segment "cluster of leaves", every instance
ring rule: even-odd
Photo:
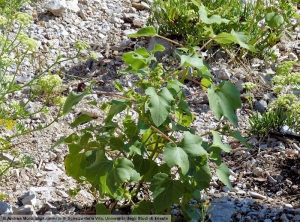
[[[156,45],[150,53],[144,47],[124,54],[123,59],[128,67],[122,74],[135,74],[138,78],[137,89],[124,89],[117,80],[114,85],[123,95],[99,107],[108,114],[103,122],[87,124],[93,119],[85,114],[80,115],[70,126],[75,127],[84,123],[88,125],[78,133],[74,133],[65,138],[61,138],[56,145],[62,142],[68,144],[69,152],[65,159],[65,165],[67,174],[78,180],[90,183],[99,193],[101,197],[105,196],[118,201],[125,201],[127,207],[131,206],[132,214],[149,214],[153,212],[160,214],[166,210],[170,211],[171,205],[180,202],[183,213],[187,219],[198,219],[202,218],[200,210],[188,205],[192,197],[200,201],[200,191],[208,187],[212,176],[209,161],[213,162],[217,165],[216,173],[222,182],[231,188],[229,168],[221,162],[221,151],[230,152],[231,147],[222,143],[220,133],[216,131],[210,131],[214,141],[209,143],[202,140],[200,136],[196,135],[191,126],[194,117],[189,108],[185,95],[181,89],[185,86],[177,79],[181,68],[193,69],[195,73],[205,79],[203,89],[206,90],[210,105],[215,114],[217,119],[225,118],[237,126],[238,122],[235,110],[241,107],[240,94],[234,84],[225,81],[219,84],[214,84],[208,68],[197,52],[200,47],[190,48],[181,48],[176,51],[181,61],[179,66],[171,71],[166,71],[161,63],[157,63],[154,53],[165,49],[160,45]],[[68,97],[64,107],[66,112],[89,92],[79,94],[71,93]],[[130,37],[151,36],[158,36],[154,27],[145,27]],[[98,214],[109,214],[111,209],[107,210],[105,204],[101,203],[96,206]],[[151,190],[152,194],[148,199],[138,199],[141,193],[148,195]],[[230,134],[235,137],[241,139],[240,135],[237,131]]]
[[[152,14],[148,21],[149,25],[158,26],[159,33],[162,35],[171,35],[180,36],[184,38],[186,44],[191,45],[203,45],[209,39],[221,33],[238,33],[243,36],[243,42],[250,46],[257,48],[257,52],[263,52],[270,51],[272,46],[278,42],[284,30],[288,29],[291,25],[290,18],[297,17],[296,8],[292,2],[280,0],[275,3],[275,1],[265,1],[259,0],[254,3],[251,1],[242,1],[238,0],[226,1],[219,0],[215,1],[180,0],[179,0],[154,0],[151,10]],[[214,42],[224,47],[229,45],[223,45],[222,42]],[[263,56],[263,53],[260,54],[256,53],[255,56]]]
[[[275,76],[272,79],[273,89],[277,96],[275,100],[271,105],[269,111],[260,115],[257,113],[249,120],[251,128],[250,129],[251,132],[257,134],[265,135],[271,130],[275,130],[279,131],[284,125],[288,126],[290,130],[294,130],[296,132],[300,132],[300,97],[299,89],[300,79],[300,73],[296,72],[292,72],[293,67],[296,62],[290,61],[286,61],[279,65],[277,68]]]

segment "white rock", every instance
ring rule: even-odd
[[[12,213],[12,207],[8,204],[4,202],[0,201],[0,215],[4,214],[8,214]]]
[[[68,7],[68,6],[65,0],[52,0],[44,4],[44,8],[52,13],[53,15],[58,16],[62,16],[62,15],[66,10]]]
[[[28,194],[30,195],[25,196],[22,200],[23,205],[28,205],[35,206],[37,201],[35,192],[30,191]]]
[[[229,80],[231,75],[228,71],[227,69],[222,69],[218,71],[217,78],[223,80]]]
[[[292,52],[288,54],[288,58],[292,60],[293,61],[297,61],[298,60],[298,56],[294,53]]]
[[[13,215],[36,215],[35,211],[33,207],[34,206],[28,205],[24,205],[26,206],[23,206],[16,208],[13,209]]]

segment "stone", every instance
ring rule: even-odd
[[[254,198],[259,199],[267,199],[267,197],[258,193],[254,192],[249,192],[249,195]]]
[[[0,201],[0,215],[5,214],[11,214],[12,212],[12,208],[8,203]]]
[[[45,170],[49,171],[53,171],[57,169],[57,166],[53,163],[47,163],[45,166]]]
[[[13,209],[13,215],[36,215],[36,213],[33,207],[34,206],[28,205],[24,205],[26,206],[23,206],[16,208]]]
[[[217,78],[223,80],[229,80],[231,75],[227,69],[222,69],[218,71],[217,74]]]
[[[263,113],[268,110],[268,106],[266,101],[264,100],[258,100],[260,101],[256,101],[254,104],[254,109],[261,113]]]
[[[292,52],[288,54],[288,58],[293,61],[298,61],[298,56],[294,53]]]
[[[173,46],[172,48],[172,46],[171,43],[163,39],[156,37],[152,37],[150,40],[149,44],[147,48],[148,53],[149,52],[153,49],[156,44],[160,44],[160,45],[164,46],[165,50],[162,52],[155,52],[154,55],[157,59],[159,59],[165,55],[171,55]]]
[[[31,191],[29,191],[21,201],[23,205],[28,205],[35,206],[37,201],[35,192]]]
[[[222,198],[215,201],[211,201],[211,205],[208,210],[209,213],[210,211],[210,218],[211,222],[218,222],[231,221],[231,218],[233,214],[237,212],[237,210],[234,203],[229,201],[223,201],[223,199]]]
[[[67,4],[65,0],[52,0],[44,4],[44,8],[52,13],[53,15],[58,16],[62,16],[62,15],[66,10],[68,6],[67,5]]]

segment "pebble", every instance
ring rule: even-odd
[[[257,199],[267,199],[267,197],[258,193],[254,192],[249,192],[250,196]]]
[[[12,213],[12,208],[8,203],[0,201],[0,215],[4,214],[8,214]]]

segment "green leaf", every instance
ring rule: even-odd
[[[224,33],[224,32],[219,34],[215,37],[214,38],[215,41],[222,44],[229,44],[234,43],[238,44],[242,47],[247,49],[253,52],[255,52],[256,51],[254,47],[255,46],[250,45],[245,43],[247,39],[246,40],[246,35],[242,32],[236,32],[233,30],[232,29],[231,33]]]
[[[88,122],[92,120],[93,120],[93,118],[86,114],[83,114],[79,116],[74,122],[69,125],[73,128],[77,126]]]
[[[155,44],[154,48],[151,50],[151,54],[155,54],[153,53],[160,51],[164,51],[165,49],[165,47],[159,44]]]
[[[134,205],[132,212],[133,215],[150,215],[151,211],[153,208],[153,203],[149,201],[142,201]]]
[[[124,150],[130,155],[136,154],[143,155],[146,151],[144,144],[140,139],[138,136],[136,136],[132,138],[132,142],[129,143],[124,146]]]
[[[155,89],[152,87],[150,87],[146,89],[145,93],[150,96],[150,99],[148,100],[150,112],[154,123],[156,126],[160,126],[167,118],[168,117],[172,107],[173,104],[174,106],[174,99],[172,95],[167,88],[162,88],[161,92],[156,93]]]
[[[121,112],[126,109],[127,105],[127,101],[123,102],[125,101],[116,101],[114,102],[116,103],[111,106],[107,116],[105,120],[105,123],[107,123],[111,122],[112,118],[117,114]]]
[[[179,181],[178,180],[174,180],[166,174],[162,173],[159,173],[155,175],[151,181],[150,189],[153,193],[154,205],[155,213],[159,213],[164,211],[166,208],[171,207],[171,205],[179,201],[179,198],[182,196],[184,188],[183,184]]]
[[[266,21],[268,26],[271,28],[278,28],[284,23],[284,19],[283,16],[275,12],[270,12],[272,13],[268,13],[265,18]]]
[[[110,215],[111,213],[112,212],[108,209],[106,207],[103,203],[99,203],[95,205],[96,210],[96,214],[99,215]]]
[[[222,17],[218,15],[213,15],[209,18],[207,17],[207,13],[206,9],[204,5],[201,5],[198,12],[200,18],[205,24],[209,24],[218,23],[216,24],[227,23],[225,24],[229,23],[230,20],[220,18]]]
[[[115,80],[114,83],[115,88],[121,92],[124,92],[124,89],[120,83],[120,81],[119,80]]]
[[[145,159],[141,156],[139,155],[135,155],[133,159],[133,163],[135,167],[135,170],[142,176],[144,176],[144,181],[146,182],[150,182],[154,175],[160,172],[161,172],[159,167],[156,162],[150,159]]]
[[[182,52],[178,50],[175,50],[175,51],[179,56],[181,61],[180,65],[182,66],[191,67],[189,66],[195,67],[199,69],[202,69],[206,67],[204,64],[203,59],[198,57],[199,56],[195,53],[191,54],[187,54]]]
[[[247,142],[245,138],[241,135],[239,131],[235,131],[233,132],[234,131],[230,132],[230,136],[231,136],[237,139],[244,145],[248,148],[252,148],[254,146],[248,143]]]
[[[228,153],[231,152],[232,148],[228,145],[222,143],[220,135],[215,131],[211,131],[213,135],[213,144],[210,146],[214,147],[218,147],[222,149],[223,150]]]
[[[246,35],[242,32],[236,32],[233,30],[232,29],[231,34],[236,38],[237,42],[235,43],[237,43],[242,47],[247,49],[253,52],[255,52],[256,51],[254,47],[249,45],[245,43],[246,41]]]
[[[191,158],[199,156],[205,155],[208,153],[202,148],[201,144],[202,142],[202,138],[198,136],[194,135],[187,131],[185,131],[184,134],[184,138],[181,143],[177,146],[173,144],[169,143],[164,147],[163,157],[165,162],[167,163],[169,167],[174,167],[172,166],[178,165],[181,169],[182,174],[184,175],[188,172],[189,168],[189,157]]]
[[[133,137],[138,135],[138,129],[134,121],[130,119],[125,119],[123,122],[124,128],[124,132],[129,139],[131,139]]]
[[[168,165],[170,167],[177,165],[181,168],[181,172],[185,175],[188,171],[189,167],[189,163],[188,156],[182,148],[170,143],[168,143],[164,148],[164,152],[163,154],[164,160]]]
[[[202,190],[209,187],[209,184],[211,180],[212,176],[210,169],[207,162],[207,157],[205,156],[200,156],[202,157],[191,158],[190,161],[190,169],[188,173],[188,175],[193,176],[193,177],[197,184],[197,188],[200,190]]]
[[[193,207],[188,204],[184,204],[186,205],[183,205],[183,209],[191,219],[195,220],[199,220],[201,218],[201,214],[199,210],[200,209],[197,209]]]
[[[73,107],[74,106],[78,104],[82,99],[84,97],[90,93],[92,86],[92,84],[91,83],[87,90],[82,93],[78,94],[74,93],[73,91],[69,93],[69,94],[63,107],[63,115],[65,115],[70,112],[70,111]]]
[[[182,100],[180,100],[177,106],[180,110],[184,111],[188,116],[192,116],[192,113],[190,111],[189,105],[187,104],[188,103]]]
[[[125,182],[130,182],[138,180],[139,178],[136,171],[133,169],[133,165],[131,161],[125,158],[121,157],[114,160],[108,160],[105,154],[104,150],[98,150],[96,153],[96,159],[94,163],[86,168],[86,175],[85,175],[89,182],[101,185],[101,194],[107,193],[109,195],[113,195],[121,185]]]
[[[241,104],[240,93],[234,84],[230,82],[226,82],[224,81],[216,87],[212,84],[211,85],[208,89],[208,96],[210,108],[212,109],[215,115],[218,120],[223,116],[224,116],[230,120],[234,125],[238,126],[238,119],[234,111],[238,108],[240,108],[242,103]]]
[[[232,187],[231,183],[229,179],[230,172],[228,168],[225,164],[222,163],[218,168],[216,171],[216,173],[221,182],[226,185],[231,189],[232,189]]]
[[[139,120],[138,123],[138,134],[143,134],[147,132],[150,128],[150,126],[144,123],[143,120]]]
[[[64,162],[64,164],[66,168],[66,173],[70,176],[71,176],[75,179],[80,181],[81,176],[85,176],[85,168],[88,164],[85,153],[77,153],[75,154],[68,154],[65,159]]]
[[[123,140],[121,139],[123,138],[116,137],[112,137],[110,140],[110,144],[109,142],[111,150],[123,150],[124,144]]]
[[[142,28],[138,31],[136,33],[130,34],[129,33],[128,37],[133,38],[135,38],[145,36],[157,36],[157,33],[155,28],[153,27],[146,27]]]

